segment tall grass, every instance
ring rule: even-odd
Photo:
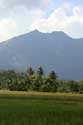
[[[29,92],[14,92],[2,90],[0,92],[0,125],[82,125],[83,123],[83,95],[77,94],[73,94],[71,93],[66,95],[65,93],[61,94],[62,93],[47,93]]]
[[[17,98],[24,99],[37,99],[41,100],[39,99],[48,100],[53,100],[60,101],[64,101],[69,102],[67,101],[72,102],[83,102],[83,94],[73,93],[54,93],[40,92],[35,92],[31,91],[27,92],[13,91],[4,90],[0,90],[0,98],[15,98],[19,99]]]
[[[0,99],[0,125],[82,125],[83,123],[83,104],[64,104],[54,102],[56,101],[44,100],[30,100],[24,99],[26,100],[18,99]]]

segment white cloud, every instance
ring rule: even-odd
[[[48,5],[51,0],[0,0],[0,5],[1,5],[7,9],[8,8],[9,9],[13,8],[17,6],[22,6],[20,5],[27,7],[27,9],[31,9],[34,8],[32,9],[37,8],[42,8],[40,9],[44,8],[43,9],[47,6],[48,6]]]
[[[73,8],[73,12],[75,16],[83,16],[83,6],[77,6]]]
[[[70,4],[66,3],[65,3],[60,7],[55,9],[46,20],[45,16],[44,18],[43,15],[45,15],[45,11],[51,1],[52,0],[35,0],[37,1],[31,0],[24,0],[26,1],[20,0],[0,0],[0,41],[3,41],[15,36],[37,29],[42,32],[62,31],[64,31],[65,32],[72,37],[83,37],[83,6],[76,6],[72,8]]]
[[[3,41],[9,38],[11,38],[11,36],[13,36],[16,29],[16,22],[12,21],[14,20],[8,19],[4,19],[0,21],[0,41]]]
[[[27,32],[29,32],[31,30],[30,27],[34,20],[35,21],[37,19],[41,18],[42,14],[43,14],[42,10],[38,9],[33,10],[29,10],[25,7],[21,6],[17,8],[14,8],[13,12],[10,13],[10,17],[14,20],[16,21],[17,27],[16,33],[17,35],[20,34]]]
[[[31,31],[30,27],[33,22],[34,21],[41,18],[43,14],[43,11],[49,2],[51,0],[35,0],[37,1],[31,0],[24,0],[26,1],[20,0],[0,0],[0,42],[6,40],[10,38],[18,35],[24,33]]]
[[[5,15],[5,19],[3,16],[0,20],[0,42],[8,39],[15,36],[31,31],[30,27],[34,20],[35,21],[37,19],[41,18],[43,12],[41,11],[43,10],[37,9],[33,10],[29,10],[25,7],[24,6],[20,6],[18,7],[14,7],[13,10],[8,13],[8,15]]]
[[[63,31],[69,35],[69,36],[77,38],[79,37],[83,37],[83,11],[82,7],[78,6],[73,8],[72,11],[71,15],[70,16],[67,14],[70,8],[68,6],[68,8],[63,6],[63,7],[55,9],[53,13],[51,13],[51,15],[46,19],[43,18],[41,21],[41,19],[37,20],[32,24],[31,28],[33,29],[37,29],[43,32],[47,32],[58,31]]]

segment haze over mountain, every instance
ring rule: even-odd
[[[16,37],[5,42],[0,43],[0,69],[6,69],[25,70],[30,66],[36,68],[41,65],[45,69],[46,73],[51,70],[55,70],[59,77],[65,79],[82,79],[83,77],[83,39],[73,39],[68,36],[63,32],[62,32],[42,33],[36,30],[35,31]]]

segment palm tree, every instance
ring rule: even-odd
[[[43,68],[40,66],[37,71],[36,73],[36,77],[33,85],[33,89],[37,91],[40,91],[41,86],[43,83],[43,78],[42,77],[44,73]]]
[[[51,71],[48,76],[45,82],[46,87],[47,89],[46,88],[47,91],[56,92],[57,90],[57,86],[58,88],[57,84],[57,80],[56,82],[57,77],[56,73],[53,71]]]
[[[44,74],[43,68],[40,66],[37,71],[37,75],[39,76],[43,76]]]
[[[30,76],[34,74],[34,71],[32,67],[29,67],[27,71],[28,75]]]
[[[29,67],[27,70],[27,75],[26,73],[27,79],[27,83],[29,86],[30,89],[33,83],[33,79],[34,71],[32,67]]]
[[[50,80],[56,80],[57,79],[57,75],[56,75],[55,71],[51,71],[48,76]]]

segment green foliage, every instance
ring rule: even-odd
[[[70,83],[70,91],[73,92],[79,92],[80,88],[80,86],[78,82],[71,80]]]
[[[57,78],[57,76],[55,72],[55,71],[51,71],[49,74],[49,79],[54,80],[58,79]]]
[[[34,71],[32,67],[29,67],[27,70],[27,74],[30,76],[34,74]]]
[[[37,71],[37,75],[39,76],[43,76],[44,74],[43,68],[40,66]]]
[[[82,93],[83,91],[83,80],[79,81],[69,80],[61,80],[57,79],[57,75],[55,71],[53,71],[49,72],[48,76],[44,76],[44,71],[42,67],[40,66],[35,73],[35,71],[34,71],[32,67],[29,67],[27,71],[28,72],[17,72],[13,70],[1,71],[0,72],[0,89],[7,89],[11,90],[24,91],[32,90],[36,91],[51,92],[78,92]]]
[[[48,98],[48,100],[43,99],[43,96],[41,100],[39,96],[39,99],[23,99],[25,98],[19,99],[20,98],[16,99],[14,98],[10,99],[6,98],[1,99],[0,97],[0,125],[82,125],[83,123],[83,102],[80,103],[76,102],[75,103],[69,102],[68,104],[67,100],[64,104],[64,101],[60,100],[59,103],[56,103],[56,100],[53,100]]]
[[[57,86],[58,88],[57,83],[57,82],[54,78],[54,80],[48,77],[44,80],[43,86],[42,84],[41,89],[41,90],[45,92],[56,92],[57,90]]]

